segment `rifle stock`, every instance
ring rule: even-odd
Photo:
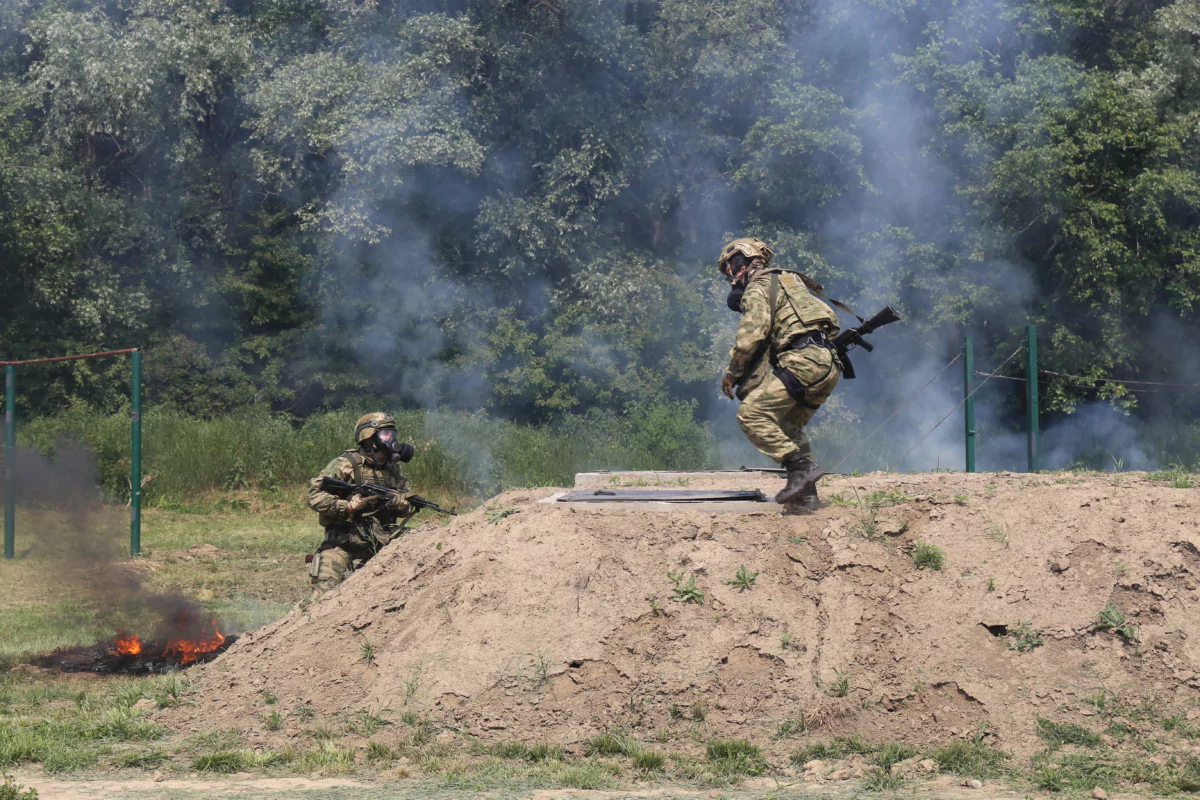
[[[874,346],[863,338],[884,326],[901,320],[900,316],[890,305],[889,305],[856,328],[849,328],[841,331],[833,341],[843,366],[843,376],[847,379],[853,379],[857,376],[848,355],[848,351],[856,347],[860,347],[869,352],[873,351]]]

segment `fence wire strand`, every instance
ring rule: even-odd
[[[1027,348],[1023,343],[999,365],[994,372],[977,385],[968,393],[928,431],[903,454],[908,456],[942,425],[949,418],[956,412],[984,386],[1009,362]]]
[[[897,407],[888,418],[862,440],[856,448],[848,453],[831,468],[830,472],[835,472],[848,460],[853,456],[858,454],[865,445],[896,417],[899,413],[910,405],[931,385],[962,357],[963,353],[959,352],[921,387],[918,391],[911,396],[909,400]]]

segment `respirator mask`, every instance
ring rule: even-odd
[[[387,463],[406,462],[410,461],[416,451],[412,444],[400,441],[395,428],[382,428],[373,437],[376,451],[384,456]]]

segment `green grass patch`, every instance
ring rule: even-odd
[[[143,743],[160,738],[164,731],[132,708],[135,702],[154,693],[158,682],[153,679],[117,679],[84,687],[40,680],[10,673],[0,677],[0,768],[34,763],[53,773],[73,772],[95,765],[117,745],[124,743]]]
[[[453,762],[434,769],[428,770],[437,774],[440,782],[445,786],[456,790],[476,792],[499,791],[525,791],[531,789],[573,789],[596,790],[611,788],[622,773],[619,765],[599,759],[526,761],[514,759],[491,758],[476,764]]]
[[[14,782],[11,777],[6,774],[3,777],[3,782],[0,786],[0,800],[37,800],[38,796],[37,790],[33,788],[26,788],[22,785]]]
[[[597,735],[585,741],[585,754],[590,755],[612,756],[616,755],[635,756],[641,749],[640,744],[627,734],[617,731],[611,731]]]
[[[1091,748],[1098,747],[1101,743],[1100,735],[1073,723],[1059,723],[1037,716],[1036,721],[1039,736],[1053,748],[1058,748],[1065,744],[1072,744]]]
[[[762,755],[759,747],[744,739],[712,740],[706,746],[707,761],[714,772],[720,775],[758,776],[766,772],[768,765]]]
[[[933,751],[928,755],[936,761],[940,772],[981,780],[1003,776],[1008,773],[1008,763],[1011,758],[1009,754],[978,739],[967,741],[954,741],[943,747]]]
[[[867,791],[893,791],[900,788],[904,782],[903,778],[894,774],[888,769],[876,766],[869,769],[864,775],[862,781],[862,788]]]
[[[891,766],[895,764],[913,757],[919,754],[917,750],[905,744],[897,742],[886,742],[881,744],[872,756],[871,762],[885,770],[890,770]]]
[[[648,772],[658,772],[663,770],[666,762],[666,758],[664,754],[660,752],[651,750],[642,750],[633,755],[632,761],[635,768]]]
[[[1171,756],[1156,762],[1144,757],[1105,751],[1100,752],[1042,753],[1033,759],[1032,783],[1040,789],[1055,792],[1085,793],[1098,786],[1110,792],[1125,789],[1148,791],[1160,795],[1200,791],[1200,759],[1194,756],[1185,757]]]
[[[196,756],[192,762],[192,768],[202,772],[212,772],[229,774],[246,770],[251,766],[251,754],[243,751],[219,751]]]
[[[796,766],[801,767],[810,760],[839,760],[853,754],[867,755],[875,752],[879,749],[878,745],[870,742],[857,734],[846,737],[838,737],[828,742],[819,742],[811,744],[791,756],[791,762]]]

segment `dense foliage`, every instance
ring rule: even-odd
[[[1161,341],[1194,342],[1200,301],[1200,150],[1200,7],[1195,0],[639,0],[632,2],[538,0],[11,0],[0,7],[0,353],[9,359],[145,344],[151,399],[196,415],[257,406],[303,414],[365,395],[397,405],[457,406],[524,420],[555,419],[593,409],[712,401],[733,319],[712,265],[725,236],[751,232],[771,240],[785,265],[802,268],[868,310],[892,301],[910,318],[908,336],[940,351],[972,328],[993,356],[1010,352],[1028,321],[1041,324],[1043,366],[1072,375],[1179,379],[1194,367]],[[43,410],[74,402],[112,410],[125,390],[124,364],[84,362],[22,375],[22,403]],[[1060,411],[1096,394],[1077,379],[1048,379],[1045,393]],[[1107,383],[1101,393],[1126,404],[1133,398]],[[874,369],[904,370],[901,358]]]

